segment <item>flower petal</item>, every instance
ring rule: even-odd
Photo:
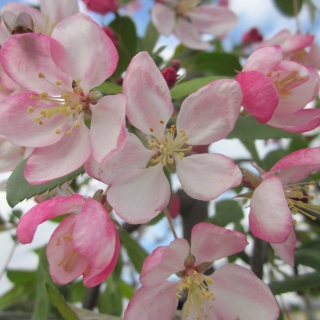
[[[178,304],[178,300],[176,297],[176,284],[167,281],[162,284],[156,287],[147,287],[143,286],[137,290],[137,291],[131,299],[127,308],[125,312],[123,320],[131,320],[168,319],[173,319]]]
[[[174,29],[174,33],[175,35],[180,41],[183,45],[189,48],[197,50],[206,50],[210,47],[210,43],[202,41],[200,35],[195,26],[194,26],[190,23],[184,19],[179,19]]]
[[[34,234],[39,224],[58,216],[76,211],[79,211],[84,204],[86,199],[79,195],[75,195],[67,197],[57,197],[57,198],[48,200],[35,206],[22,216],[19,222],[17,229],[17,236],[19,241],[23,244],[32,242]]]
[[[238,166],[229,158],[220,154],[199,154],[186,157],[181,161],[177,156],[175,159],[177,164],[176,169],[177,174],[183,188],[188,195],[196,199],[207,201],[215,199],[228,189],[237,186],[241,183],[242,175]]]
[[[68,283],[72,281],[84,273],[87,268],[88,263],[84,257],[80,256],[77,252],[74,247],[74,243],[72,240],[72,230],[75,224],[78,217],[75,214],[64,219],[57,228],[52,235],[47,246],[46,252],[48,261],[50,266],[49,270],[51,276],[55,282],[62,285]],[[67,237],[66,234],[71,234],[71,238]]]
[[[151,157],[155,155],[157,151],[152,151],[144,147],[142,143],[137,137],[137,136],[131,133],[127,133],[127,136],[124,147],[120,151],[110,158],[98,164],[92,157],[86,162],[85,167],[85,171],[91,176],[98,180],[103,182],[107,184],[112,184],[120,175],[124,174],[132,169],[141,169],[146,167],[151,158]]]
[[[171,275],[177,272],[185,270],[184,261],[189,256],[190,247],[186,239],[178,239],[173,240],[168,246],[161,246],[157,248],[148,256],[144,262],[141,273],[140,277],[140,281],[143,285],[151,287],[155,287],[166,281]]]
[[[24,174],[27,181],[31,184],[40,184],[65,175],[74,171],[82,166],[87,161],[91,154],[91,149],[89,139],[89,130],[83,122],[79,128],[73,129],[70,135],[63,136],[61,140],[54,144],[49,146],[35,149],[30,156],[26,164]]]
[[[127,99],[127,116],[132,125],[139,129],[147,135],[153,135],[161,140],[164,134],[164,131],[166,124],[170,118],[173,111],[173,107],[170,92],[168,86],[161,73],[147,52],[141,52],[133,58],[126,72],[123,83],[123,93]]]
[[[248,244],[247,240],[245,235],[239,232],[226,229],[215,225],[210,223],[199,223],[192,228],[191,239],[191,251],[195,258],[196,259],[195,264],[197,266],[205,262],[212,262],[227,256],[234,254],[243,250]]]
[[[268,242],[275,243],[281,243],[286,241],[292,229],[292,220],[290,211],[286,199],[280,179],[275,174],[268,174],[262,181],[260,185],[255,189],[251,200],[249,218],[250,229],[254,236]]]
[[[213,280],[213,284],[209,286],[213,291],[216,299],[212,302],[213,308],[217,315],[217,319],[235,319],[256,320],[258,315],[259,320],[274,320],[278,319],[279,311],[279,307],[268,286],[262,281],[254,275],[254,273],[246,268],[233,264],[226,264],[213,273],[211,277]]]
[[[151,11],[151,18],[154,25],[159,32],[160,33],[165,36],[169,36],[173,31],[175,23],[175,11],[171,10],[166,6],[160,3],[155,3],[152,8]]]
[[[119,216],[125,221],[132,224],[145,223],[149,221],[156,216],[168,205],[170,197],[170,190],[169,183],[163,172],[163,166],[159,164],[155,166],[142,169],[133,169],[119,177],[112,185],[107,194],[108,201]]]
[[[26,89],[37,93],[46,92],[50,93],[52,95],[60,95],[62,93],[61,89],[54,85],[57,80],[61,80],[63,84],[71,89],[72,79],[57,67],[51,57],[50,50],[50,45],[51,37],[43,34],[33,33],[26,33],[24,34],[18,34],[13,37],[8,38],[1,48],[0,60],[4,70],[11,78]],[[46,78],[39,78],[39,73],[43,74]]]
[[[90,140],[92,148],[92,156],[96,161],[100,162],[111,156],[120,150],[124,145],[126,136],[125,117],[125,105],[126,101],[124,95],[118,94],[120,95],[108,96],[104,97],[95,105],[91,107],[92,113],[92,117],[90,129]]]
[[[270,120],[279,102],[279,99],[277,90],[270,78],[266,75],[258,71],[249,71],[247,72],[242,72],[237,75],[236,79],[240,84],[243,95],[243,99],[242,103],[245,109],[251,114],[260,122],[264,123]]]
[[[296,237],[294,229],[292,228],[288,238],[285,242],[278,244],[274,244],[270,243],[272,247],[276,253],[283,261],[291,266],[294,266],[294,251],[296,247]]]
[[[237,81],[228,79],[214,81],[202,88],[185,99],[181,107],[177,120],[177,133],[182,129],[185,129],[188,139],[187,143],[190,145],[202,145],[209,144],[224,138],[230,133],[234,126],[239,114],[242,100],[242,94],[241,89]]]
[[[57,66],[71,76],[75,80],[81,77],[81,84],[86,94],[92,88],[102,83],[104,80],[112,75],[116,68],[118,60],[118,53],[111,39],[105,33],[99,25],[87,15],[83,14],[77,14],[63,20],[56,25],[52,34],[52,40],[50,44],[52,57]]]

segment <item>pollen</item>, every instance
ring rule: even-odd
[[[60,134],[62,132],[58,129],[56,129],[55,132],[56,134]]]
[[[28,109],[28,113],[33,113],[34,112],[34,108],[31,106],[29,106]]]
[[[41,80],[41,78],[44,79],[45,77],[46,76],[42,73],[39,73],[38,76]]]

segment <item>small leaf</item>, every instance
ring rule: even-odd
[[[285,16],[293,17],[299,13],[302,7],[303,1],[304,0],[274,0],[274,2],[276,6],[282,14],[287,15]],[[298,5],[297,6],[297,12],[295,12],[295,1]]]
[[[12,173],[8,180],[7,185],[7,201],[10,206],[13,207],[23,200],[28,199],[32,197],[54,189],[55,188],[60,186],[66,182],[70,181],[83,174],[85,169],[82,167],[71,173],[67,175],[60,178],[55,179],[47,183],[38,185],[30,185],[26,180],[24,176],[24,170],[27,159],[26,159],[20,163]]]
[[[199,89],[203,87],[213,81],[223,78],[224,77],[216,76],[208,76],[210,77],[206,77],[194,79],[177,84],[171,91],[172,100],[173,99],[180,99],[186,97],[192,93],[196,92]]]
[[[9,280],[15,284],[20,285],[26,284],[35,282],[37,278],[37,274],[35,271],[19,270],[7,270],[7,272],[6,274]]]
[[[303,275],[289,278],[285,280],[270,283],[269,286],[271,290],[274,295],[277,295],[289,292],[293,292],[301,290],[306,289],[317,287],[319,287],[320,281],[320,273],[311,273]]]
[[[119,231],[120,239],[121,239],[121,243],[125,248],[129,257],[137,272],[141,273],[142,266],[144,261],[148,255],[148,253],[142,248],[140,244],[127,233],[125,232]]]
[[[65,300],[62,294],[56,289],[52,286],[46,283],[46,287],[47,293],[52,303],[59,311],[62,317],[66,320],[79,320],[83,318],[78,317],[77,313],[75,313],[71,307]]]
[[[98,91],[102,92],[102,93],[107,95],[118,94],[122,93],[122,87],[117,84],[113,82],[105,81],[107,82],[104,82],[100,85],[92,89],[91,91]]]
[[[142,51],[146,51],[152,56],[154,48],[158,40],[160,35],[158,31],[154,26],[154,24],[150,21],[145,32],[144,38],[142,40]]]
[[[296,249],[295,252],[295,262],[296,264],[300,264],[311,267],[317,270],[318,271],[320,271],[320,249],[318,248],[305,248],[301,249]]]

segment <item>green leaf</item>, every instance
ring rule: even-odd
[[[120,239],[121,239],[121,243],[125,248],[129,257],[137,272],[141,273],[142,266],[144,261],[148,255],[148,253],[142,248],[140,244],[127,233],[122,231],[119,231]]]
[[[320,249],[318,248],[304,248],[300,249],[296,249],[295,252],[295,262],[296,264],[300,264],[311,267],[317,270],[318,271],[320,271]]]
[[[263,169],[267,171],[269,171],[275,164],[278,161],[288,154],[289,153],[285,150],[281,149],[277,149],[270,152],[269,152],[263,160]]]
[[[173,99],[180,99],[186,97],[192,93],[196,92],[199,89],[203,87],[211,82],[223,78],[219,76],[208,76],[210,77],[206,77],[194,79],[177,84],[171,91],[172,100]]]
[[[131,299],[134,293],[134,291],[133,287],[125,282],[126,281],[121,280],[119,286],[119,288],[123,297],[129,300]]]
[[[234,55],[229,53],[213,52],[202,52],[196,56],[195,61],[194,69],[197,71],[201,71],[208,75],[213,74],[221,76],[226,76],[235,77],[237,73],[236,71],[241,71],[242,67],[240,64],[238,57]]]
[[[0,298],[0,310],[6,309],[7,308],[12,305],[16,303],[20,300],[24,299],[27,294],[28,296],[28,293],[25,287],[23,286],[17,285],[15,286],[3,295]]]
[[[99,91],[103,93],[104,94],[109,95],[122,93],[122,87],[117,84],[113,82],[109,82],[108,81],[104,82],[100,85],[92,89],[91,91]]]
[[[154,26],[154,24],[150,21],[147,27],[144,37],[142,41],[142,51],[147,51],[152,57],[153,55],[153,51],[156,44],[158,40],[160,35],[158,31]]]
[[[285,280],[270,283],[269,286],[271,290],[274,295],[277,295],[289,292],[293,292],[301,290],[306,289],[317,287],[319,287],[320,281],[320,273],[311,273],[309,274],[303,275],[289,278]]]
[[[26,159],[20,163],[12,173],[8,180],[7,185],[7,201],[10,206],[13,207],[23,200],[28,199],[36,195],[42,194],[47,191],[50,191],[56,187],[60,186],[66,182],[74,179],[80,175],[84,174],[84,168],[82,167],[71,173],[63,177],[56,179],[44,184],[36,185],[30,185],[26,180],[24,176],[24,170],[27,159]]]
[[[20,285],[31,283],[35,282],[37,278],[37,274],[35,271],[19,270],[7,270],[7,272],[6,274],[9,280],[15,284]]]
[[[87,289],[83,284],[82,280],[77,282],[73,281],[70,285],[69,283],[70,291],[70,300],[68,299],[69,301],[73,303],[78,302],[82,302],[84,299]]]
[[[77,319],[82,320],[121,320],[121,318],[107,315],[102,314],[98,314],[94,312],[88,310],[75,307],[71,305],[67,304],[72,311],[77,315]]]
[[[274,0],[274,3],[281,13],[287,16],[292,17],[299,13],[301,9],[303,2],[303,0]],[[298,3],[297,12],[295,12],[294,3],[296,2]]]
[[[259,123],[255,118],[251,116],[245,117],[239,117],[235,126],[233,130],[227,137],[227,139],[231,139],[236,138],[243,139],[247,138],[252,139],[268,139],[289,138],[298,138],[303,139],[302,136],[303,135],[291,133],[277,128],[274,128],[268,125]]]
[[[109,27],[115,32],[118,37],[118,46],[119,60],[116,71],[113,75],[114,79],[120,76],[122,72],[126,70],[132,58],[136,55],[137,51],[138,38],[137,38],[135,25],[129,17],[122,16],[118,17],[110,23]]]
[[[52,286],[47,283],[46,286],[47,293],[52,303],[59,311],[62,317],[66,320],[79,320],[83,318],[78,317],[77,313],[75,313],[71,307],[65,300],[62,294],[58,292],[59,291]],[[39,318],[42,319],[47,319],[45,318]]]

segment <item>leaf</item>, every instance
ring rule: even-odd
[[[148,253],[142,248],[140,244],[127,233],[122,231],[119,231],[119,235],[121,240],[121,243],[125,248],[129,257],[137,272],[141,273],[142,266],[144,261],[148,255]]]
[[[28,293],[25,287],[17,285],[11,289],[0,297],[0,310],[1,310],[5,309],[14,304],[15,304],[21,300],[23,300],[28,294]]]
[[[274,2],[276,6],[282,14],[287,15],[285,16],[293,17],[300,12],[301,8],[302,8],[303,0],[274,0]],[[295,12],[294,4],[296,1],[298,5],[297,12]]]
[[[121,320],[121,318],[108,315],[101,314],[97,313],[84,309],[78,308],[69,304],[67,304],[72,311],[76,314],[79,320]]]
[[[278,150],[274,150],[268,153],[263,160],[263,169],[267,171],[269,171],[274,165],[274,164],[288,154],[289,153],[285,150],[281,149],[276,149]]]
[[[303,275],[289,278],[285,280],[281,281],[273,282],[269,284],[269,287],[274,295],[277,295],[289,292],[293,292],[298,291],[303,289],[307,289],[317,287],[319,287],[320,283],[320,273],[311,273]]]
[[[268,125],[260,123],[251,116],[246,117],[239,117],[236,123],[235,127],[232,131],[227,137],[227,139],[231,139],[236,138],[243,139],[247,138],[252,139],[267,139],[290,138],[298,138],[303,139],[302,135],[298,134],[291,133],[277,128],[274,128]]]
[[[129,300],[131,299],[134,293],[134,290],[132,286],[125,282],[126,281],[121,280],[119,286],[119,288],[123,297]]]
[[[132,58],[136,55],[137,51],[138,38],[137,38],[135,25],[129,17],[122,16],[118,17],[110,23],[109,27],[115,32],[118,37],[118,46],[119,60],[116,71],[113,76],[115,78],[119,77],[127,68]]]
[[[35,271],[19,270],[7,270],[7,272],[6,274],[9,280],[15,284],[20,285],[31,283],[35,282],[37,278],[37,274]]]
[[[154,26],[154,25],[151,20],[150,21],[145,32],[144,38],[142,40],[142,51],[146,51],[152,56],[154,55],[152,54],[155,46],[158,40],[160,35],[158,31]]]
[[[173,99],[180,99],[186,97],[192,93],[196,92],[199,89],[203,87],[211,82],[223,78],[219,76],[208,76],[210,77],[206,77],[194,79],[177,84],[171,91],[172,100]]]
[[[99,91],[103,93],[104,94],[109,95],[114,94],[118,94],[122,93],[122,87],[117,84],[113,82],[105,81],[107,82],[104,82],[100,85],[92,89],[91,91]]]
[[[320,249],[318,248],[304,248],[300,249],[296,249],[295,252],[295,262],[296,264],[300,264],[311,267],[317,270],[318,271],[320,271]]]
[[[24,159],[15,169],[10,176],[7,183],[7,202],[12,208],[20,202],[24,200],[51,190],[65,183],[74,179],[80,175],[84,174],[84,168],[82,167],[71,173],[63,177],[56,179],[44,184],[36,185],[30,185],[26,180],[24,176],[24,170],[27,159]]]
[[[62,317],[66,320],[79,320],[81,319],[73,309],[65,300],[63,296],[59,291],[49,284],[47,282],[46,287],[47,293],[52,303],[59,311]],[[42,319],[46,319],[44,318],[39,318]]]

